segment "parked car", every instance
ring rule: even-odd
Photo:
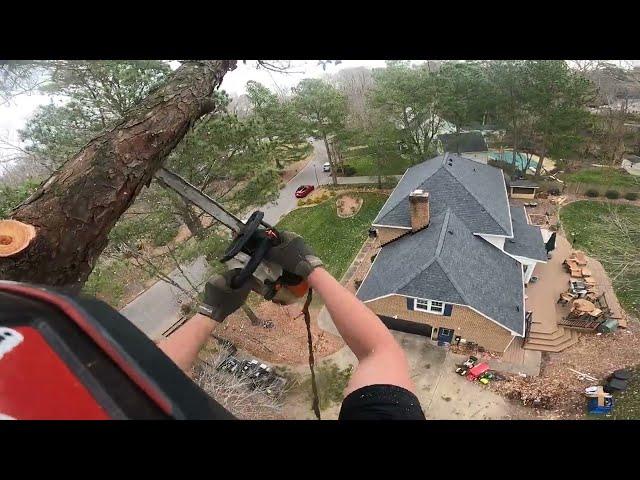
[[[325,162],[323,165],[323,172],[330,172],[331,170],[331,166],[329,162]]]
[[[252,360],[245,360],[242,362],[240,370],[238,370],[238,376],[252,377],[251,375],[259,366],[259,362],[254,359]]]
[[[312,185],[301,185],[295,192],[295,197],[298,198],[303,198],[305,197],[314,190],[314,186]]]
[[[236,374],[241,366],[241,361],[232,356],[228,356],[217,368],[218,370],[225,371],[231,374]]]

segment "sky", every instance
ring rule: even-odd
[[[257,60],[247,60],[246,64],[239,61],[236,69],[226,74],[221,85],[222,89],[233,95],[240,95],[245,93],[245,85],[250,80],[258,81],[276,92],[283,90],[288,90],[304,78],[318,78],[328,74],[332,74],[341,69],[364,66],[372,68],[385,66],[385,60],[344,60],[339,65],[329,64],[324,71],[318,60],[294,60],[283,62],[283,65],[290,64],[289,73],[274,72],[263,68],[256,68]],[[0,138],[14,144],[20,144],[18,130],[23,127],[29,117],[39,105],[45,104],[52,100],[46,95],[38,94],[24,94],[14,98],[11,103],[0,106]],[[179,66],[179,62],[171,61],[170,65],[175,69]],[[8,154],[0,147],[0,158]]]
[[[292,60],[284,63],[289,65],[288,73],[276,72],[261,68],[256,68],[257,60],[247,60],[246,63],[239,61],[236,69],[226,74],[221,85],[222,89],[233,95],[240,95],[244,93],[246,83],[250,80],[258,81],[276,92],[287,91],[301,80],[305,78],[319,78],[325,75],[333,74],[342,69],[364,66],[370,68],[385,67],[385,60],[343,60],[338,65],[328,64],[324,70],[317,60]],[[0,106],[0,138],[15,144],[19,144],[18,130],[23,127],[26,121],[39,105],[44,104],[52,100],[47,96],[41,94],[19,95],[11,103]],[[170,61],[171,68],[177,68],[178,62]],[[635,65],[640,65],[640,60],[629,61]],[[0,148],[0,158],[6,153]],[[412,60],[413,64],[425,61]]]

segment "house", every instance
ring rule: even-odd
[[[504,352],[514,338],[525,336],[524,287],[531,277],[537,263],[546,262],[547,257],[540,229],[528,223],[524,207],[509,205],[504,176],[500,169],[454,154],[446,153],[408,169],[373,222],[381,247],[367,275],[358,289],[357,296],[382,319],[389,328],[423,335],[440,342],[473,342],[491,351]]]
[[[629,173],[633,175],[640,175],[640,156],[628,154],[622,161],[622,168],[626,170]]]
[[[539,187],[536,183],[529,180],[523,179],[516,180],[507,180],[507,189],[508,187],[510,197],[516,199],[534,199],[536,194]]]
[[[484,137],[480,131],[471,131],[470,132],[452,133],[439,135],[438,139],[440,143],[440,151],[462,154],[467,158],[471,158],[475,160],[486,164],[488,160],[488,148]]]

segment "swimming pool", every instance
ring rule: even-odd
[[[503,162],[511,164],[513,163],[513,152],[508,150],[502,152],[496,151],[490,151],[488,157],[494,160]],[[523,170],[527,163],[527,159],[525,154],[520,153],[516,153],[516,165],[518,169]],[[536,160],[531,159],[529,166],[529,170],[535,171],[537,164]]]

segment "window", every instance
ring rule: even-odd
[[[441,315],[444,313],[444,303],[442,302],[424,299],[415,298],[414,308],[415,310],[424,311],[430,313]]]

